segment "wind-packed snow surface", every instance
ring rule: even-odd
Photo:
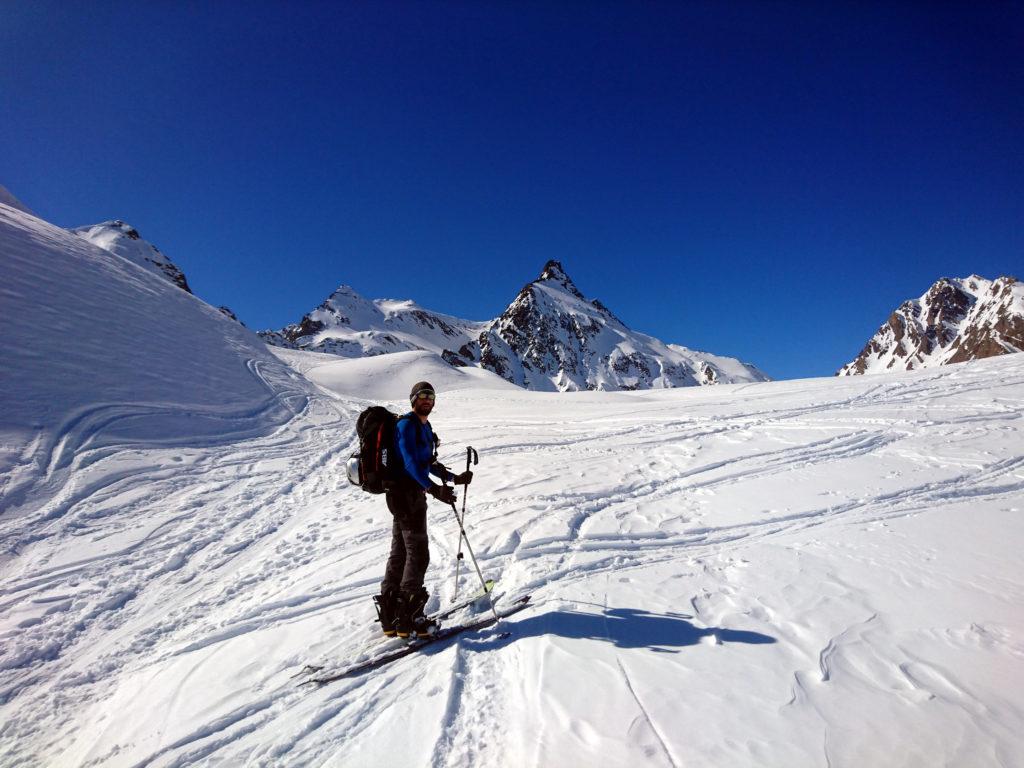
[[[0,527],[0,764],[61,766],[306,765],[329,766],[845,766],[1024,766],[1022,510],[1024,506],[1024,355],[901,374],[636,392],[549,393],[524,391],[491,378],[442,380],[433,425],[442,437],[441,458],[456,469],[471,444],[481,453],[467,508],[467,530],[485,576],[498,578],[498,605],[530,592],[533,605],[499,627],[447,641],[371,673],[318,688],[300,685],[304,663],[344,666],[380,647],[370,597],[377,591],[391,531],[384,500],[349,486],[343,469],[365,393],[398,409],[408,383],[440,371],[436,355],[410,353],[399,371],[390,355],[323,366],[323,355],[284,351],[288,370],[247,331],[156,275],[114,261],[67,233],[0,206],[4,306],[2,420],[9,462]],[[451,600],[457,540],[452,510],[430,502],[432,608]],[[62,309],[36,315],[63,322],[60,334],[32,335],[21,313],[59,301]],[[121,328],[115,337],[89,345],[98,325]],[[81,419],[114,403],[119,419]],[[213,371],[203,383],[194,359]],[[477,578],[463,570],[463,594]]]

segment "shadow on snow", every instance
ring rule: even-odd
[[[557,610],[504,623],[498,628],[509,636],[494,635],[477,638],[467,638],[464,647],[475,650],[489,650],[499,648],[523,638],[551,635],[574,639],[603,640],[623,649],[648,648],[656,652],[677,653],[675,649],[698,644],[703,638],[714,638],[717,643],[771,644],[777,642],[774,637],[756,632],[713,627],[698,627],[691,623],[685,615],[660,615],[633,609],[605,609],[603,613],[587,613],[565,610]]]

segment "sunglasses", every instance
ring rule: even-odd
[[[435,393],[431,392],[424,392],[426,391],[417,393],[416,398],[418,400],[427,400],[431,402],[435,401],[436,397]]]

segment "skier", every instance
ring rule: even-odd
[[[468,485],[472,479],[471,470],[455,475],[436,461],[437,440],[428,419],[436,401],[436,394],[430,383],[422,381],[415,384],[410,392],[411,412],[400,418],[395,431],[395,453],[402,461],[398,480],[386,493],[387,506],[393,517],[392,541],[380,595],[375,597],[384,635],[408,638],[413,632],[418,636],[429,635],[437,624],[425,616],[424,610],[429,594],[422,584],[429,561],[428,540],[426,528],[426,492],[445,504],[455,504],[456,496],[453,488],[432,482],[428,474],[458,485]]]

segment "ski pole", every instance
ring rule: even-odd
[[[480,579],[482,587],[488,598],[488,601],[496,622],[501,621],[494,606],[490,591],[487,590],[487,586],[464,529],[462,521],[459,516],[458,509],[453,501],[451,505],[460,529],[461,540],[465,540],[466,548],[472,561]]]
[[[455,586],[453,600],[458,598],[460,568],[463,557],[462,548],[462,537],[463,539],[462,526],[465,518],[466,502],[469,486],[468,483],[464,491],[462,510],[460,521],[460,531],[457,552],[457,563],[455,579]],[[479,460],[478,453],[471,446],[467,446],[466,467],[466,471],[469,471],[471,464],[478,464]]]

